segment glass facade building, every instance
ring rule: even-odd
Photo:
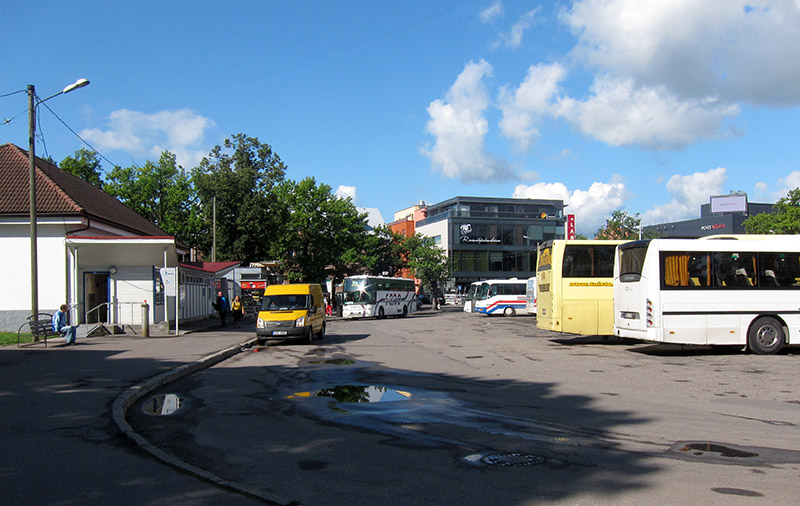
[[[565,221],[564,208],[562,200],[466,197],[457,197],[427,207],[425,219],[416,222],[416,231],[424,235],[433,237],[439,246],[446,251],[450,259],[454,274],[450,290],[464,292],[472,282],[485,279],[517,277],[521,279],[534,276],[536,267],[536,250],[538,243],[552,239],[561,239],[565,237]]]

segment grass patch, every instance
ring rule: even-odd
[[[17,333],[7,332],[0,332],[0,346],[17,345]],[[33,336],[29,333],[20,333],[20,343],[29,343],[33,341]]]

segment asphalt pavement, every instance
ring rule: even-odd
[[[133,335],[112,335],[79,339],[76,346],[65,346],[62,339],[20,348],[13,346],[0,347],[2,435],[0,439],[0,482],[2,486],[2,503],[6,505],[135,504],[147,505],[264,504],[264,499],[214,483],[213,475],[202,479],[173,463],[166,465],[158,451],[135,439],[135,434],[127,432],[124,409],[150,390],[177,377],[230,356],[255,337],[254,319],[243,320],[241,328],[233,328],[231,322],[224,328],[219,327],[219,321],[210,319],[182,327],[179,335],[152,335],[146,338]]]

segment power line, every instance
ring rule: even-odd
[[[93,151],[98,154],[99,157],[107,162],[111,165],[111,168],[118,166],[112,162],[95,148],[87,141],[84,139],[76,132],[63,120],[45,103],[41,103],[44,107],[48,109],[62,124],[65,127],[74,135]]]

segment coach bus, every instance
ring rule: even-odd
[[[475,299],[473,312],[487,315],[500,314],[507,316],[514,316],[518,313],[525,314],[526,302],[526,294],[527,280],[511,279],[503,279],[487,280],[480,283]]]
[[[415,285],[414,279],[361,275],[348,277],[344,279],[342,296],[343,300],[342,317],[347,318],[374,317],[382,318],[393,315],[405,316],[416,310]]]
[[[535,315],[537,312],[537,305],[536,282],[536,277],[528,278],[526,288],[526,313]]]
[[[627,242],[623,240],[550,240],[539,245],[537,259],[537,326],[542,329],[567,333],[590,335],[614,335],[613,274],[615,250],[618,245]]]
[[[615,286],[615,335],[654,342],[693,345],[735,345],[759,354],[776,354],[783,346],[796,343],[800,327],[800,236],[776,236],[755,240],[656,239],[632,242],[621,246],[617,252],[614,270]]]
[[[465,299],[463,311],[469,313],[474,312],[475,302],[477,294],[482,282],[479,281],[471,283],[471,284],[466,294]]]

